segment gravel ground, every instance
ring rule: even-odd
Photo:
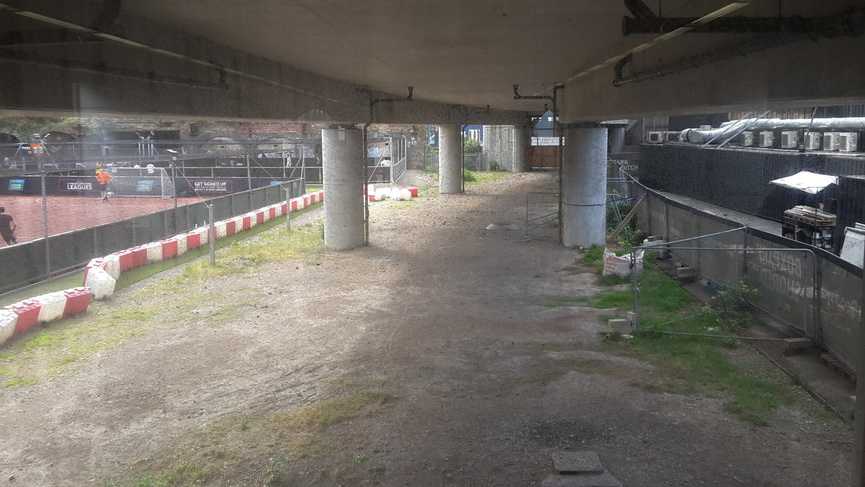
[[[209,458],[227,462],[244,450],[262,455],[209,473],[205,485],[535,486],[552,473],[552,452],[591,450],[624,486],[848,486],[852,450],[850,426],[825,414],[800,390],[793,405],[780,408],[767,426],[754,426],[725,413],[722,399],[652,392],[637,386],[656,381],[661,372],[645,362],[606,353],[600,335],[602,310],[577,306],[547,306],[557,297],[589,296],[599,291],[592,272],[575,265],[576,252],[548,241],[524,238],[526,192],[551,190],[551,173],[523,173],[468,187],[464,195],[440,195],[432,188],[413,201],[371,203],[370,245],[347,253],[327,251],[317,258],[270,264],[241,275],[210,281],[195,293],[219,297],[218,304],[206,298],[177,321],[98,353],[66,374],[31,386],[0,390],[0,485],[52,486],[113,485],[105,481],[160,458],[182,458],[202,442],[197,435],[214,433],[220,424],[297,410],[352,390],[382,391],[392,398],[386,405],[297,438],[280,437],[256,444],[267,430],[245,425],[232,444],[223,441]],[[731,354],[734,361],[778,382],[790,382],[745,345]],[[124,290],[105,307],[157,305],[160,298],[140,294],[143,283]],[[211,311],[221,303],[243,312],[218,319]],[[428,185],[430,176],[413,172],[401,183]],[[295,219],[296,226],[320,217],[320,210]],[[275,456],[288,463],[282,470],[273,465]]]

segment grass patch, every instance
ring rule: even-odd
[[[478,184],[486,182],[495,181],[503,178],[509,174],[508,172],[498,171],[479,171],[463,170],[463,179],[466,183],[473,184]]]
[[[66,372],[69,366],[100,351],[108,349],[133,337],[146,333],[150,329],[149,318],[159,310],[152,307],[110,308],[93,306],[86,316],[75,317],[47,326],[37,326],[18,338],[6,343],[6,348],[0,355],[0,385],[13,387],[38,383],[47,378],[61,376]]]
[[[399,201],[397,202],[393,202],[389,205],[387,207],[388,210],[405,210],[415,208],[411,201]]]
[[[148,296],[163,297],[158,307],[126,306],[115,306],[110,302],[95,302],[89,308],[88,313],[44,326],[33,327],[30,331],[7,342],[0,354],[0,386],[13,387],[36,384],[48,378],[64,375],[71,366],[90,356],[170,322],[180,316],[206,321],[209,325],[218,324],[238,317],[241,305],[225,300],[223,296],[200,292],[200,284],[212,279],[243,272],[249,268],[273,262],[318,256],[323,250],[321,229],[315,223],[293,228],[289,234],[284,228],[278,228],[241,242],[237,240],[219,253],[218,264],[212,267],[207,258],[188,264],[179,276],[162,280],[135,292]],[[194,295],[189,289],[199,289]]]
[[[342,422],[376,414],[397,398],[387,391],[361,389],[291,411],[251,411],[211,423],[204,428],[185,431],[170,451],[181,452],[169,462],[162,460],[146,460],[135,463],[124,476],[107,480],[104,485],[112,487],[129,486],[156,486],[189,487],[205,484],[212,478],[232,479],[260,479],[255,485],[276,486],[309,485],[328,476],[326,470],[299,472],[292,467],[292,462],[312,454],[324,454],[334,447],[321,438],[325,429]],[[356,466],[367,463],[369,457],[359,453],[349,459]],[[328,383],[337,388],[355,388],[354,382],[333,381]],[[236,485],[253,485],[243,480],[238,480]],[[381,475],[370,468],[367,473]],[[334,478],[344,475],[333,473]]]
[[[277,218],[256,226],[247,231],[224,237],[215,241],[215,248],[220,251],[216,256],[217,264],[218,269],[210,269],[206,271],[210,277],[220,277],[240,272],[244,264],[236,259],[232,262],[223,262],[223,256],[228,252],[225,248],[256,240],[270,235],[274,232],[286,234],[284,217]],[[117,283],[116,291],[141,280],[179,265],[188,263],[205,256],[209,255],[209,244],[190,250],[175,258],[143,266],[123,273]],[[292,227],[291,234],[292,242],[299,237],[303,239],[307,238],[305,227],[310,226],[314,228],[319,225],[308,224],[300,227]],[[317,203],[292,214],[293,218],[322,205],[322,203]],[[209,266],[209,259],[204,259],[191,265],[204,267],[205,264]],[[301,248],[304,243],[297,243]]]
[[[644,262],[644,273],[640,276],[638,299],[641,331],[632,340],[606,342],[607,351],[633,356],[654,364],[663,372],[666,378],[659,383],[641,384],[647,390],[685,394],[692,394],[726,399],[725,410],[745,421],[760,425],[768,424],[768,417],[778,406],[792,402],[792,392],[781,385],[758,379],[750,372],[732,364],[724,350],[738,345],[738,338],[718,326],[718,320],[695,300],[679,283],[666,275],[650,259]],[[599,308],[610,308],[624,311],[632,309],[633,294],[631,289],[598,294],[590,305]],[[662,334],[667,331],[687,334],[718,335],[726,338],[713,338]]]
[[[578,306],[587,304],[591,298],[584,296],[575,296],[573,297],[555,297],[552,302],[544,305],[546,307]]]
[[[384,391],[371,390],[319,402],[298,410],[274,415],[270,422],[275,429],[310,429],[319,431],[339,422],[374,412],[384,405],[393,400],[394,396]]]
[[[157,292],[169,294],[182,293],[192,285],[209,280],[242,273],[268,263],[299,259],[315,258],[323,252],[323,231],[318,223],[309,223],[302,226],[293,227],[289,233],[283,226],[249,239],[235,241],[218,253],[215,265],[211,265],[209,259],[202,259],[185,266],[181,275],[168,280],[163,280],[148,287],[147,292]]]

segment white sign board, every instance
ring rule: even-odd
[[[844,243],[840,253],[841,258],[850,262],[859,267],[863,267],[863,256],[865,256],[865,230],[850,227],[846,227],[845,232]]]

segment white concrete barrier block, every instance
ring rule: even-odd
[[[121,273],[120,260],[120,255],[116,254],[110,254],[112,255],[105,256],[104,260],[106,263],[105,271],[114,279],[118,279]]]
[[[149,264],[163,261],[162,243],[158,242],[152,242],[142,246],[145,248],[147,255],[147,263]]]
[[[270,207],[268,206],[269,207],[265,207],[258,211],[263,215],[263,221],[267,223],[270,219]]]
[[[109,297],[113,295],[114,289],[117,281],[107,272],[99,268],[95,268],[88,272],[87,280],[84,286],[90,288],[94,299],[101,300]]]
[[[18,314],[10,310],[0,309],[0,345],[6,342],[14,333],[17,324]]]
[[[187,239],[186,235],[179,235],[171,238],[177,242],[177,255],[179,256],[185,254],[187,251]]]
[[[219,221],[215,223],[216,239],[224,238],[227,236],[226,229],[226,223],[223,221]]]
[[[42,304],[41,305],[37,321],[43,323],[58,320],[63,317],[63,313],[66,306],[67,296],[62,292],[53,292],[38,296],[32,299]]]
[[[246,214],[249,218],[250,223],[249,225],[250,229],[254,227],[258,224],[257,220],[257,216],[255,211],[253,211]]]
[[[194,229],[191,233],[199,235],[200,246],[204,246],[209,243],[209,226],[205,226]]]

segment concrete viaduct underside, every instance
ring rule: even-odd
[[[365,153],[360,132],[364,123],[442,125],[440,171],[442,192],[459,192],[459,124],[505,125],[522,134],[530,119],[552,108],[557,114],[567,142],[562,164],[563,244],[583,247],[603,242],[607,132],[600,121],[654,116],[856,104],[865,104],[865,5],[859,0],[442,0],[431,2],[398,2],[386,0],[295,0],[280,2],[257,0],[0,0],[0,115],[304,121],[334,124],[324,134],[325,192],[330,190],[324,243],[342,250],[364,244],[360,199],[349,194],[364,183],[351,168]],[[856,485],[863,485],[861,462],[863,427],[861,421],[856,432]],[[865,416],[865,408],[857,408],[857,422]]]
[[[856,0],[756,0],[733,2],[726,0],[548,0],[402,2],[334,0],[299,0],[275,3],[234,0],[198,0],[190,3],[164,0],[0,0],[0,111],[47,114],[148,116],[212,119],[267,119],[341,123],[516,124],[555,106],[563,124],[645,116],[858,103],[865,103],[864,22],[863,3]]]

